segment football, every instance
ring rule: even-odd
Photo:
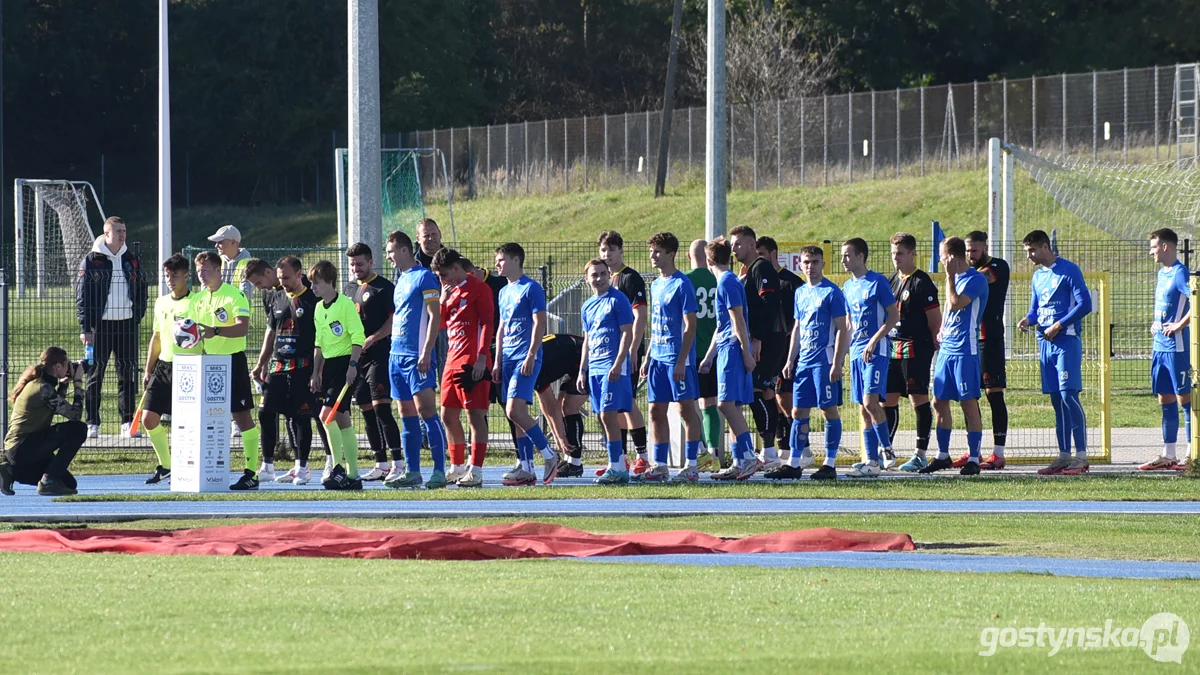
[[[176,322],[173,333],[176,346],[181,349],[190,349],[196,346],[200,340],[200,330],[198,325],[193,321],[189,319],[183,319]]]

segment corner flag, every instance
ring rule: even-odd
[[[931,230],[931,237],[933,249],[931,255],[929,270],[932,274],[938,272],[939,266],[939,257],[940,244],[946,238],[941,228],[938,221],[932,221]]]

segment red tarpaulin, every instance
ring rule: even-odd
[[[763,534],[730,541],[696,531],[671,531],[609,535],[598,535],[556,525],[531,522],[477,527],[459,531],[360,530],[328,522],[275,521],[271,523],[166,531],[80,529],[34,530],[0,533],[0,550],[34,552],[89,552],[174,555],[236,555],[459,560],[704,553],[739,553],[915,550],[915,545],[908,535],[825,528]]]

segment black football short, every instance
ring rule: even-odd
[[[310,387],[313,370],[311,365],[293,370],[270,373],[264,385],[264,394],[262,404],[262,412],[269,414],[281,414],[289,417],[296,416],[311,416],[316,414],[317,408],[316,401]]]
[[[981,386],[985,389],[993,388],[1006,389],[1006,365],[1005,344],[1003,340],[996,340],[992,341],[984,340],[980,344]]]
[[[786,360],[787,348],[785,341],[779,338],[769,338],[762,341],[759,360],[752,374],[753,389],[757,391],[772,390],[776,387],[777,381],[781,374],[783,365]]]
[[[146,390],[144,410],[160,415],[171,414],[173,397],[173,362],[159,360],[152,372],[150,384]]]
[[[350,356],[344,355],[324,360],[321,377],[321,390],[316,394],[317,402],[321,408],[333,408],[346,382],[346,373],[349,366]],[[351,407],[351,397],[348,391],[338,407],[338,412],[348,412]]]
[[[385,401],[390,400],[390,383],[388,375],[388,367],[387,352],[379,352],[382,356],[362,354],[358,369],[359,375],[352,389],[354,400],[359,406],[367,406],[379,401]]]
[[[793,378],[786,378],[781,374],[777,379],[775,389],[776,393],[781,395],[784,394],[791,394],[793,390]]]
[[[231,355],[231,394],[230,409],[232,413],[239,413],[253,410],[255,406],[249,369],[245,352],[239,352]]]
[[[716,398],[718,391],[718,381],[715,362],[713,366],[707,373],[702,373],[698,372],[699,394],[699,398]]]
[[[928,395],[930,390],[931,370],[933,355],[933,349],[916,349],[911,357],[903,359],[889,359],[886,394],[900,394],[903,398],[912,395]]]
[[[635,357],[631,366],[631,387],[634,394],[635,400],[640,382],[640,371],[645,353],[640,344]]]
[[[535,391],[540,393],[549,388],[553,383],[566,378],[560,385],[560,391],[573,395],[581,395],[576,385],[579,373],[579,354],[556,350],[553,357],[544,360],[535,385]]]

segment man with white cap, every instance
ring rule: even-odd
[[[252,256],[249,251],[240,247],[241,235],[239,230],[230,223],[219,228],[216,233],[208,238],[215,246],[222,259],[222,282],[237,286],[246,297],[248,304],[252,299],[254,287],[245,277],[245,268]]]
[[[252,257],[249,251],[240,247],[241,235],[239,230],[230,223],[220,227],[214,235],[207,238],[214,243],[222,261],[221,276],[223,282],[239,288],[245,296],[249,307],[253,295],[254,286],[246,277],[245,272],[248,264]],[[231,435],[235,437],[241,437],[241,429],[234,422],[231,426]]]

